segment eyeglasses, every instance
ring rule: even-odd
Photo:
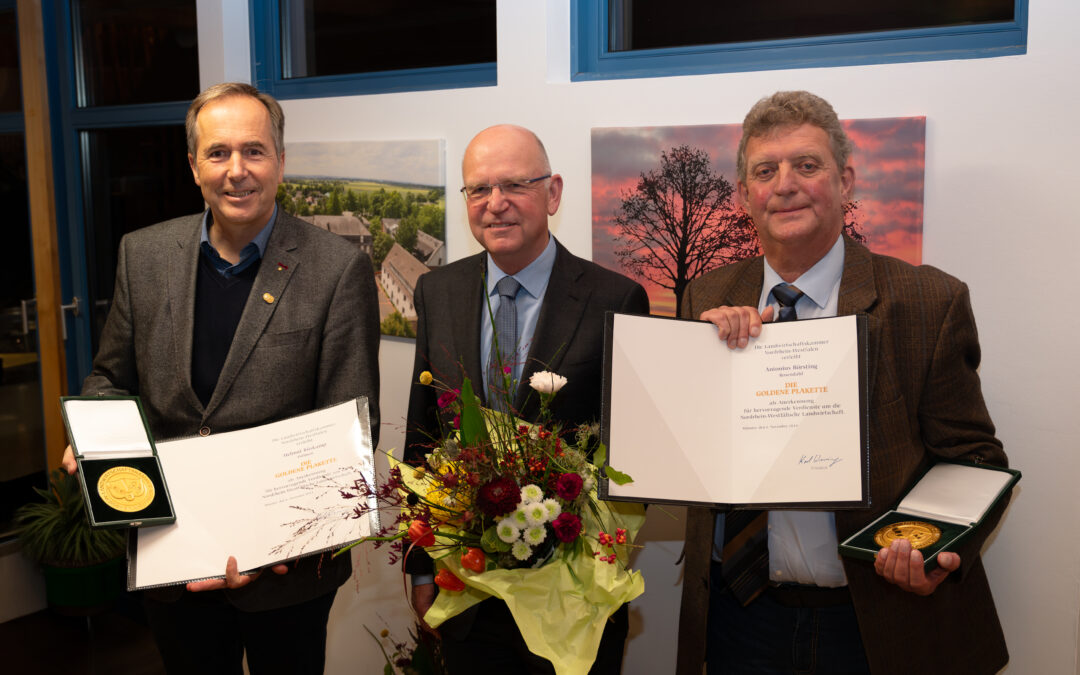
[[[477,203],[489,200],[494,188],[498,187],[504,196],[516,196],[528,193],[535,183],[550,178],[552,174],[548,174],[535,178],[501,182],[492,184],[466,185],[460,190],[467,202]]]

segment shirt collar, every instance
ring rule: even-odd
[[[844,262],[844,240],[841,234],[828,253],[792,283],[821,309],[825,308],[842,275]],[[768,294],[775,285],[785,283],[778,273],[771,267],[766,259],[764,263],[764,270],[763,293]]]
[[[542,297],[551,275],[556,255],[556,246],[554,237],[549,234],[547,245],[541,254],[526,267],[514,275],[508,275],[498,267],[489,254],[487,257],[487,291],[489,296],[496,293],[495,288],[497,283],[505,276],[513,276],[530,295],[535,298]]]
[[[203,215],[200,234],[200,247],[217,269],[224,274],[233,273],[238,273],[247,267],[252,259],[259,259],[263,257],[276,220],[278,206],[275,202],[274,208],[269,219],[252,241],[247,244],[241,252],[239,261],[234,265],[223,259],[209,241],[208,229],[213,217],[211,210],[207,209]]]

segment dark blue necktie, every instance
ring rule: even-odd
[[[779,322],[797,320],[796,306],[797,301],[805,294],[793,285],[783,283],[775,285],[770,292],[780,305],[780,309],[775,321]]]
[[[506,412],[508,399],[511,399],[515,388],[512,378],[509,392],[504,389],[504,368],[513,368],[518,340],[517,312],[515,298],[522,285],[511,276],[505,276],[495,285],[500,298],[500,303],[494,318],[494,339],[491,349],[488,367],[488,402],[491,408]]]

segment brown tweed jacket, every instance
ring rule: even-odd
[[[890,508],[936,458],[960,459],[1004,466],[1008,462],[985,405],[978,375],[980,349],[966,285],[932,266],[915,267],[893,258],[875,254],[845,237],[845,259],[839,297],[838,314],[866,313],[868,321],[870,416],[870,509],[836,512],[837,535],[842,540]],[[893,657],[896,644],[918,644],[921,653],[934,654],[935,670],[974,674],[998,672],[1008,661],[1008,652],[978,551],[1004,510],[1004,503],[959,551],[963,564],[928,598],[902,591],[877,576],[871,563],[845,558],[843,562],[871,669],[875,675],[910,672],[910,663]],[[711,542],[714,512],[708,509],[688,510],[677,673],[700,675],[704,659]],[[757,306],[763,280],[762,257],[720,268],[692,282],[685,295],[681,315],[691,319],[716,306]]]

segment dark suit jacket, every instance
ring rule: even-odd
[[[845,258],[839,297],[838,315],[867,314],[870,406],[870,509],[836,512],[837,533],[841,541],[890,508],[912,486],[916,477],[936,459],[959,459],[1005,466],[1007,460],[984,403],[978,373],[980,350],[966,284],[930,266],[915,267],[893,258],[874,254],[845,237]],[[929,598],[907,593],[877,576],[871,563],[844,558],[843,562],[871,669],[876,674],[909,672],[911,661],[895,658],[896,645],[917,645],[921,654],[934,654],[934,670],[975,674],[997,672],[1009,658],[978,551],[1000,516],[1003,505],[959,552],[963,563]],[[704,654],[710,559],[714,512],[703,508],[688,510],[678,672],[699,675]],[[694,281],[687,290],[681,315],[696,319],[704,310],[723,305],[757,307],[763,281],[763,263],[760,257],[718,269]]]
[[[649,313],[648,297],[641,286],[623,276],[575,256],[557,242],[556,257],[514,403],[520,418],[535,421],[539,413],[539,399],[527,384],[531,373],[548,369],[566,377],[568,382],[553,400],[552,417],[568,427],[599,420],[602,397],[602,374],[605,312]],[[419,384],[419,374],[426,369],[450,387],[459,387],[467,375],[482,398],[486,395],[480,353],[480,320],[487,311],[483,279],[488,261],[484,252],[421,275],[413,296],[418,318],[414,373],[407,418],[405,461],[420,463],[440,434],[437,401],[438,393],[433,387]],[[430,561],[410,553],[406,569],[412,573],[430,572]]]
[[[84,380],[83,395],[133,394],[141,397],[152,432],[157,439],[191,436],[206,428],[212,433],[257,426],[365,395],[368,400],[373,442],[377,443],[379,426],[378,389],[379,321],[373,269],[366,255],[340,238],[280,211],[211,400],[204,408],[192,388],[191,369],[195,292],[202,213],[172,220],[126,234],[120,244],[114,298],[90,375]],[[337,588],[352,572],[347,555],[332,561],[326,556],[320,567],[318,557],[304,558],[286,575],[265,574],[246,587],[226,592],[235,606],[248,611],[270,609],[306,601]],[[159,590],[161,599],[178,598],[183,587]],[[267,292],[275,298],[271,304],[263,299]]]

